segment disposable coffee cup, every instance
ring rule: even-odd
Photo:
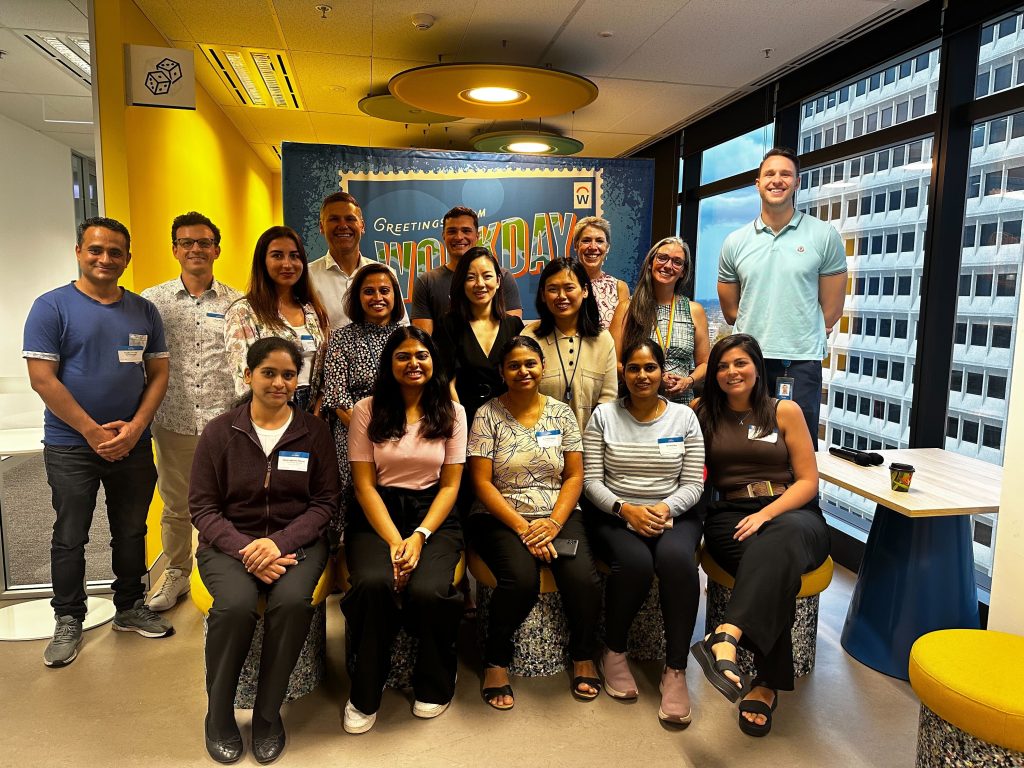
[[[891,487],[893,491],[900,492],[908,492],[915,469],[913,465],[900,463],[891,463],[889,467],[890,471]]]

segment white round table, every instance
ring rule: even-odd
[[[34,599],[0,609],[0,641],[15,641],[49,639],[53,634],[55,623],[53,610],[48,599]],[[110,622],[115,614],[115,607],[110,599],[90,595],[87,600],[87,613],[83,626],[83,630],[89,630]]]

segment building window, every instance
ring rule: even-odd
[[[983,390],[983,374],[972,372],[968,372],[966,378],[966,394],[971,395],[981,395]]]
[[[976,346],[985,346],[988,342],[988,324],[976,322],[971,324],[971,345]]]
[[[992,329],[992,346],[995,348],[1010,348],[1012,326],[1006,325],[1001,325],[993,324]]]
[[[891,366],[890,378],[894,381],[904,382],[904,362],[893,362]]]
[[[1002,431],[1000,427],[986,424],[983,428],[982,435],[982,444],[984,447],[993,448],[998,450],[1001,446],[1001,437]]]
[[[901,415],[901,405],[898,403],[889,403],[888,408],[888,422],[899,424]]]
[[[992,296],[993,280],[993,275],[990,273],[980,273],[976,275],[975,284],[975,296]]]
[[[951,371],[949,390],[955,392],[961,392],[963,387],[963,371],[955,369]]]
[[[987,393],[987,397],[997,399],[1004,400],[1005,398],[1007,377],[993,374],[989,374],[988,378]]]
[[[947,417],[946,436],[953,439],[956,439],[959,427],[959,419],[956,417]]]
[[[979,422],[964,418],[962,424],[962,441],[974,444],[978,443]]]

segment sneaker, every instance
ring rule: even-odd
[[[422,702],[417,700],[413,703],[412,714],[415,716],[424,719],[429,719],[437,717],[449,708],[451,701],[439,704]]]
[[[48,644],[44,652],[44,664],[49,667],[61,667],[66,666],[73,662],[77,656],[83,637],[83,625],[82,621],[71,616],[66,615],[57,617],[52,640]]]
[[[170,636],[174,634],[173,626],[165,619],[143,604],[143,600],[139,598],[131,609],[117,611],[113,620],[112,626],[115,631],[135,632],[147,638],[160,638]]]
[[[662,695],[661,704],[659,710],[659,717],[663,722],[685,725],[691,722],[691,711],[688,691],[684,671],[665,667],[662,677],[660,688]]]
[[[165,576],[162,584],[158,591],[150,597],[147,606],[151,611],[160,612],[165,611],[175,606],[179,600],[189,592],[190,588],[189,578],[181,569],[169,568],[165,572]]]
[[[359,711],[350,700],[346,704],[344,711],[344,718],[343,722],[344,730],[351,734],[360,734],[369,731],[373,726],[377,717],[376,713],[367,715]]]
[[[613,698],[625,700],[630,700],[638,698],[638,688],[630,669],[626,654],[616,652],[606,649],[601,660],[601,668],[604,678],[606,692]]]

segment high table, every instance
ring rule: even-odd
[[[881,451],[885,464],[866,468],[831,455],[825,449],[816,454],[820,478],[878,503],[840,642],[848,653],[866,665],[891,676],[907,680],[910,649],[915,640],[928,632],[949,628],[978,628],[980,624],[969,514],[998,513],[1003,467],[940,449],[912,449]],[[888,465],[893,462],[913,464],[916,470],[908,493],[891,491]]]

